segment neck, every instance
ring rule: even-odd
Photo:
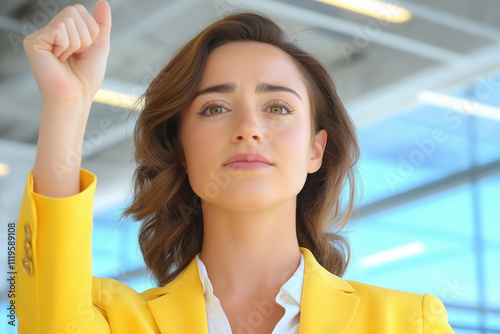
[[[294,199],[265,210],[233,211],[210,204],[205,206],[203,210],[204,228],[204,237],[200,257],[207,269],[208,274],[217,296],[238,296],[242,298],[254,296],[272,291],[278,292],[279,288],[293,275],[300,262],[300,252],[297,239],[295,221],[296,203]]]

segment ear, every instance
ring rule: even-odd
[[[307,172],[309,173],[313,173],[320,169],[322,162],[323,154],[326,146],[327,138],[327,133],[325,129],[321,129],[314,137],[314,143],[312,144],[309,156]]]

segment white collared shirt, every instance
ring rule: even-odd
[[[293,275],[284,283],[276,297],[275,301],[285,309],[285,314],[279,321],[271,334],[297,334],[299,330],[301,300],[304,272],[304,258],[302,254],[299,266]],[[229,322],[222,308],[219,300],[213,293],[213,288],[208,276],[206,268],[198,254],[196,258],[201,283],[203,288],[206,306],[208,329],[208,334],[228,334],[232,333]],[[268,308],[266,308],[266,301],[256,305],[260,312],[255,311],[250,314],[247,319],[239,318],[237,328],[244,333],[252,333],[252,326],[258,326],[266,315]]]

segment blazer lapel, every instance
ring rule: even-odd
[[[345,333],[355,315],[359,302],[359,297],[353,295],[354,289],[345,281],[329,272],[318,263],[311,252],[307,249],[301,248],[304,258],[305,264],[300,317],[299,334],[322,333]]]
[[[196,261],[194,258],[189,265],[171,282],[158,290],[158,297],[147,302],[149,306],[160,332],[165,334],[172,333],[176,334],[181,333],[193,333],[208,334],[206,311],[203,289],[200,280]]]

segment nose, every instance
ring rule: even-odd
[[[259,112],[254,108],[246,107],[242,108],[236,112],[235,122],[236,122],[232,136],[232,141],[236,143],[243,141],[250,142],[262,142],[264,136],[261,125],[259,123]]]

